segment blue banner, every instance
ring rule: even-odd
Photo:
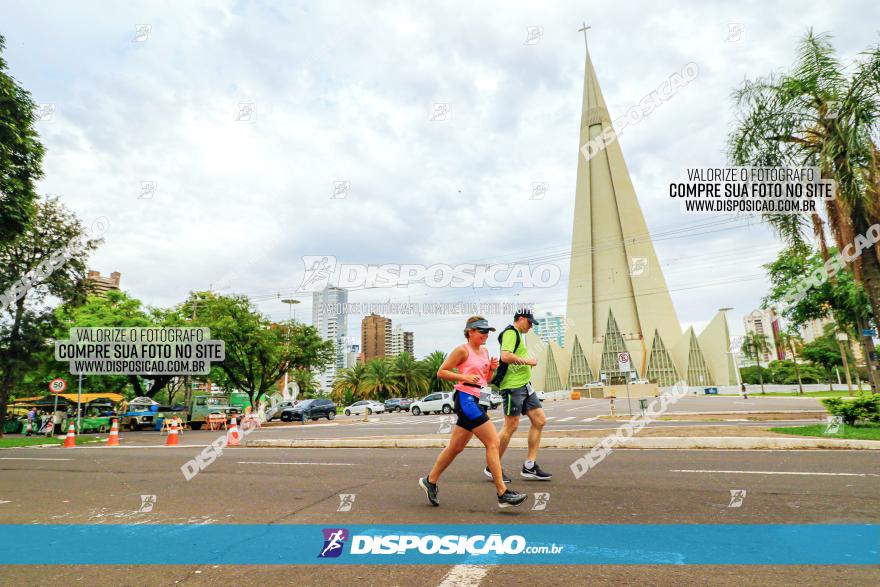
[[[353,524],[341,526],[315,525],[69,525],[0,525],[0,564],[370,564],[495,564],[610,565],[633,564],[880,565],[880,525],[795,524],[555,525],[375,525]]]

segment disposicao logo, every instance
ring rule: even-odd
[[[328,528],[322,530],[324,538],[323,547],[318,556],[320,558],[333,558],[338,557],[342,554],[345,542],[349,536],[349,530],[342,528]]]

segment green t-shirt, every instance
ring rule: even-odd
[[[511,389],[521,387],[530,382],[531,378],[531,365],[523,365],[509,364],[506,374],[500,385],[500,389]],[[525,337],[520,333],[514,329],[509,329],[503,334],[501,344],[501,350],[512,352],[519,358],[529,359],[528,350],[525,343]],[[521,339],[518,348],[514,351],[516,345],[517,335]]]

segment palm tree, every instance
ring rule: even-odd
[[[425,377],[429,379],[429,387],[427,391],[429,393],[451,390],[454,384],[450,381],[443,380],[437,377],[437,373],[440,367],[445,360],[446,354],[438,350],[433,352],[420,361]]]
[[[353,402],[356,398],[360,399],[361,389],[366,373],[366,368],[364,364],[360,363],[356,363],[351,367],[342,369],[337,374],[333,381],[331,395],[332,399],[338,403],[343,404],[348,404]]]
[[[747,332],[743,340],[742,347],[745,350],[746,356],[755,360],[757,364],[760,384],[761,386],[761,393],[765,395],[762,369],[760,361],[761,354],[769,352],[768,338],[765,335],[754,332]]]
[[[415,361],[412,355],[407,352],[403,352],[394,359],[394,369],[397,375],[398,383],[401,389],[401,395],[404,397],[419,397],[427,392],[430,382],[426,376],[423,368],[419,362]]]
[[[297,384],[301,397],[306,397],[307,394],[312,394],[319,389],[319,384],[312,372],[306,369],[297,368],[292,370],[291,375],[292,380]]]
[[[396,395],[400,394],[401,390],[398,381],[396,372],[390,360],[383,358],[376,358],[366,363],[365,374],[364,380],[361,386],[361,390],[364,398],[369,399],[383,400]]]
[[[791,352],[798,383],[798,395],[803,395],[803,390],[800,369],[798,362],[798,347],[802,347],[803,343],[799,336],[793,333],[781,330],[776,335],[776,342],[777,348],[781,348],[785,351]]]
[[[871,226],[880,222],[880,149],[877,144],[877,119],[880,114],[880,94],[877,89],[880,76],[880,45],[862,54],[867,57],[856,64],[851,75],[846,72],[837,59],[828,34],[814,35],[811,29],[801,42],[796,63],[790,73],[745,82],[734,94],[741,120],[728,139],[730,160],[737,165],[768,166],[819,167],[822,178],[836,180],[837,198],[824,201],[828,228],[839,250],[852,243],[856,235],[864,235]],[[809,218],[796,214],[765,215],[764,219],[787,244],[800,247],[806,246],[808,231],[815,233],[824,262],[829,259],[825,220],[815,211]],[[857,282],[863,284],[869,299],[875,322],[880,320],[880,248],[872,247],[850,264],[849,268]],[[868,362],[875,392],[880,391],[880,375]],[[871,357],[874,350],[872,339],[862,336],[866,356]],[[868,325],[868,316],[861,316],[859,330]]]

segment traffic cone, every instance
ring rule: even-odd
[[[176,422],[172,422],[171,428],[169,432],[168,436],[166,440],[165,446],[178,446],[179,442],[177,425]]]
[[[120,446],[119,438],[118,421],[117,419],[113,419],[113,420],[108,440],[106,446]]]
[[[239,446],[240,442],[240,437],[235,416],[232,419],[231,427],[227,433],[228,439],[227,446]]]
[[[74,425],[71,421],[63,446],[63,447],[67,448],[71,447],[75,447],[76,443],[75,442],[75,432]]]

